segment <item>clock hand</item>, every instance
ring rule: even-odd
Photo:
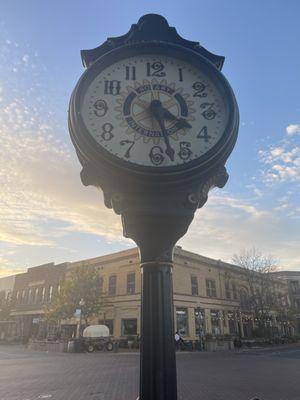
[[[174,115],[167,109],[162,107],[164,112],[164,115],[165,119],[170,120],[176,120],[180,126],[180,127],[185,128],[192,128],[192,127],[185,119],[181,118],[179,118]]]
[[[172,148],[170,144],[169,139],[164,123],[164,110],[159,100],[152,100],[150,104],[150,110],[157,121],[159,125],[162,132],[163,136],[166,146],[166,153],[173,162],[174,159],[175,150]]]

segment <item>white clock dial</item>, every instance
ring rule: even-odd
[[[97,142],[106,150],[113,155],[125,161],[142,166],[161,167],[170,167],[185,164],[201,157],[216,145],[223,135],[229,119],[228,107],[225,99],[211,79],[197,68],[179,59],[158,55],[133,56],[115,63],[102,71],[89,85],[84,95],[81,113],[86,128]],[[157,119],[153,113],[153,103],[159,104],[162,122]]]

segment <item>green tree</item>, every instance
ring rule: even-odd
[[[60,291],[56,293],[50,306],[47,307],[46,314],[48,321],[53,321],[58,322],[63,319],[67,319],[73,317],[76,309],[81,308],[82,310],[82,318],[86,325],[88,325],[90,318],[98,314],[104,305],[103,293],[101,293],[101,285],[99,273],[95,267],[86,266],[88,267],[78,267],[71,271],[61,286]],[[79,304],[82,298],[84,301],[84,305],[80,307]]]

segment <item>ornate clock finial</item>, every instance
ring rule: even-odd
[[[133,24],[128,32],[124,35],[117,37],[108,38],[101,46],[88,50],[82,50],[81,54],[83,65],[87,68],[95,62],[100,57],[112,50],[118,47],[135,43],[152,42],[163,42],[178,45],[192,50],[209,60],[217,68],[221,70],[223,66],[225,58],[210,52],[201,46],[199,42],[190,41],[183,38],[179,35],[174,27],[170,27],[166,19],[158,14],[146,14],[140,18],[137,24]]]

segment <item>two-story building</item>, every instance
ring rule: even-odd
[[[15,336],[25,338],[49,334],[49,327],[45,320],[45,307],[50,305],[54,295],[58,292],[64,279],[68,279],[73,270],[78,267],[88,268],[94,266],[99,272],[100,279],[99,296],[103,295],[105,299],[103,308],[91,323],[97,324],[106,324],[114,338],[119,339],[140,334],[141,272],[137,247],[128,250],[95,258],[57,265],[52,263],[31,268],[15,277],[13,293],[14,306],[11,315],[15,322]],[[211,334],[215,336],[229,334],[244,337],[250,336],[256,323],[249,301],[249,288],[244,269],[232,264],[202,256],[185,250],[177,246],[174,253],[173,282],[174,304],[174,327],[181,335],[190,340],[195,340],[206,334]],[[288,301],[288,286],[287,281],[279,276],[274,276],[274,287],[279,298]],[[78,318],[74,317],[66,321],[62,321],[61,328],[67,336],[76,334]],[[275,316],[277,312],[270,310],[272,329],[280,334],[286,333],[287,326]]]
[[[50,304],[55,293],[60,290],[60,287],[64,279],[67,264],[61,264],[57,265],[50,263],[26,269],[27,272],[17,274],[15,278],[13,296],[13,306],[11,314],[15,322],[15,336],[26,339],[39,334],[41,329],[46,329],[44,322],[45,307]]]

